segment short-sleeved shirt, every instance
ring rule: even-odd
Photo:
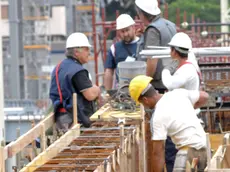
[[[88,72],[83,70],[84,71],[81,71],[75,74],[72,79],[73,87],[80,92],[82,92],[87,89],[91,87],[92,87],[92,83],[89,78],[88,76]],[[79,82],[80,81],[82,82]]]
[[[91,88],[93,86],[91,81],[89,77],[89,73],[85,70],[81,70],[83,71],[80,71],[73,76],[72,80],[72,84],[74,88],[77,93],[81,93],[87,89]],[[95,111],[95,107],[94,103],[96,102],[92,101],[89,104],[89,101],[85,100],[83,100],[84,108],[84,114],[88,116],[92,115]]]
[[[175,89],[175,90],[165,93],[158,102],[155,107],[155,110],[152,116],[151,120],[151,126],[152,140],[166,140],[169,135],[178,149],[184,146],[189,146],[198,149],[205,147],[206,143],[206,139],[205,132],[202,127],[199,120],[196,115],[193,106],[199,99],[199,91],[195,90],[190,91],[183,89]]]
[[[139,39],[137,36],[133,41],[129,43],[124,43],[126,42],[122,41],[116,43],[111,46],[107,53],[107,56],[105,64],[105,68],[109,68],[116,69],[118,63],[126,60],[127,56],[130,56],[135,55],[137,46],[137,43]],[[131,53],[131,54],[128,52],[129,50]],[[127,48],[124,48],[125,47]]]
[[[124,43],[126,42],[122,41],[116,43],[111,46],[107,53],[107,56],[106,61],[104,66],[106,70],[106,68],[115,69],[116,71],[116,78],[118,82],[118,71],[116,70],[117,68],[118,63],[121,62],[125,61],[128,56],[134,56],[136,52],[137,44],[137,43],[139,39],[137,36],[133,41],[129,43]]]

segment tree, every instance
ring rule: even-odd
[[[176,22],[176,9],[179,8],[180,10],[180,16],[182,20],[183,18],[183,11],[186,11],[187,13],[187,19],[190,23],[191,21],[191,15],[194,14],[195,16],[195,18],[200,18],[201,21],[210,22],[220,22],[220,1],[212,0],[169,0],[165,2],[168,2],[169,10],[169,20]]]

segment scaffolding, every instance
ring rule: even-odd
[[[50,30],[51,5],[46,1],[43,2],[45,3],[41,6],[37,4],[32,0],[22,0],[23,8],[23,32],[24,54],[24,64],[25,98],[28,99],[37,99],[42,100],[48,102],[48,87],[50,80],[49,74],[41,70],[43,65],[49,66],[50,64],[51,37]]]

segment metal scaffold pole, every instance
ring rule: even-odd
[[[225,56],[230,54],[230,47],[204,47],[200,48],[192,48],[191,52],[193,52],[196,57],[202,57],[213,56],[211,57],[218,56]],[[142,50],[140,53],[143,59],[144,58],[147,56],[152,56],[152,58],[170,58],[170,47],[150,47],[155,49]]]
[[[4,142],[5,138],[4,140],[4,110],[3,112],[4,104],[4,91],[3,87],[4,89],[3,78],[3,64],[2,47],[2,32],[0,32],[0,94],[1,92],[0,97],[0,143]],[[2,27],[2,22],[1,9],[0,7],[0,27]],[[1,8],[1,4],[0,5]],[[1,3],[1,0],[0,2]]]

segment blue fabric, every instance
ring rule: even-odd
[[[122,41],[121,41],[114,44],[115,50],[115,57],[113,54],[111,48],[108,50],[107,55],[106,61],[104,67],[107,68],[116,69],[116,78],[118,82],[118,75],[117,66],[119,62],[125,61],[128,56],[134,56],[136,52],[137,44],[137,42],[132,43],[128,44],[127,44]],[[132,55],[129,55],[128,48]]]
[[[50,98],[52,101],[54,108],[55,113],[59,107],[64,107],[67,111],[72,112],[73,102],[72,96],[76,91],[77,95],[77,99],[78,118],[80,122],[84,120],[85,116],[89,116],[91,114],[85,114],[85,104],[90,104],[88,103],[93,103],[84,98],[83,94],[78,90],[74,90],[73,86],[72,85],[72,79],[75,74],[83,70],[89,72],[85,69],[83,67],[79,62],[71,58],[66,58],[68,59],[63,60],[59,68],[58,74],[59,82],[61,89],[63,100],[62,105],[61,105],[59,96],[58,89],[56,82],[56,66],[52,73],[51,83],[50,90]]]
[[[174,165],[176,157],[176,155],[178,151],[175,146],[175,145],[172,141],[170,137],[167,137],[165,147],[165,160],[166,164],[167,172],[172,172],[173,170]]]

